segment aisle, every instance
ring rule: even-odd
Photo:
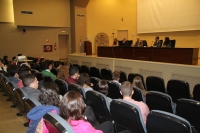
[[[6,101],[7,97],[8,96],[2,96],[3,94],[3,92],[0,92],[0,133],[25,133],[27,129],[23,124],[26,122],[27,122],[27,118],[24,115],[22,116],[17,117],[16,114],[17,112],[18,114],[19,110],[16,106],[16,108],[10,108],[10,107],[12,104],[11,100],[10,102]]]

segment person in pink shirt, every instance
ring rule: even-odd
[[[114,133],[114,129],[112,123],[109,121],[105,122],[102,124],[94,128],[87,120],[87,117],[83,115],[83,112],[86,106],[82,98],[82,95],[78,92],[72,91],[68,91],[63,97],[60,103],[60,107],[59,105],[60,110],[60,114],[72,127],[74,131],[74,133]]]
[[[123,96],[123,100],[131,103],[139,107],[142,115],[142,119],[143,119],[145,126],[146,124],[147,115],[150,113],[148,106],[143,102],[141,100],[140,102],[136,101],[133,99],[132,100],[132,96],[134,92],[134,91],[130,82],[126,81],[122,83],[120,88],[120,92]]]

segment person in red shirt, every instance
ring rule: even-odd
[[[67,85],[72,84],[76,84],[78,79],[80,75],[79,76],[79,71],[77,67],[72,66],[72,67],[69,68],[69,77],[68,77],[64,80],[69,84]]]

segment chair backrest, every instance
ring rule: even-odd
[[[200,133],[200,102],[198,101],[187,99],[179,99],[176,107],[176,114],[179,116],[184,118],[190,122],[192,126],[194,126],[196,130],[198,130]]]
[[[148,47],[147,41],[145,40],[141,40],[143,44],[143,47]]]
[[[193,99],[199,101],[200,101],[200,84],[196,84],[194,87],[193,92]]]
[[[27,113],[33,108],[36,106],[34,102],[32,100],[28,99],[26,99],[25,102],[26,109],[26,113]]]
[[[176,40],[170,40],[171,44],[171,48],[175,48]]]
[[[88,66],[84,65],[81,65],[80,69],[80,73],[88,73],[88,76],[90,74],[90,70]]]
[[[189,85],[188,83],[184,81],[171,79],[171,80],[168,81],[167,86],[167,90],[168,94],[172,97],[173,102],[177,103],[177,99],[183,98],[190,99],[190,92]]]
[[[80,73],[81,68],[79,64],[74,64],[71,66],[77,67]]]
[[[108,92],[107,96],[113,99],[123,98],[122,97],[122,95],[120,93],[120,87],[118,83],[111,81],[106,82],[108,83]]]
[[[115,122],[116,126],[117,133],[123,130],[129,130],[131,132],[136,133],[145,133],[147,132],[143,121],[141,112],[138,106],[137,106],[133,104],[120,99],[114,99],[116,100],[112,100],[110,107],[110,111],[113,118]]]
[[[86,92],[86,101],[87,103],[93,110],[98,122],[101,123],[107,121],[112,121],[112,119],[111,115],[109,111],[110,109],[110,105],[107,104],[109,104],[107,100],[107,97],[101,93],[96,91],[92,91],[90,90]]]
[[[163,41],[164,40],[159,40],[161,44],[162,47]]]
[[[164,93],[160,92],[153,91],[149,91],[148,93],[147,91],[146,98],[146,103],[150,110],[158,110],[165,111],[171,113],[175,113],[174,106],[172,102],[172,100],[170,96]]]
[[[144,87],[146,90],[146,85],[145,85],[143,76],[141,74],[135,73],[130,73],[128,76],[128,81],[131,83],[133,83],[133,79],[137,76],[139,76],[141,79]]]
[[[49,132],[54,133],[74,133],[73,129],[72,128],[67,121],[62,118],[58,115],[51,112],[47,113],[47,114],[43,116],[44,120],[46,126],[49,131]]]
[[[145,100],[142,92],[141,89],[134,87],[133,86],[134,94],[132,95],[132,99],[133,99],[137,101],[141,101],[145,103]]]
[[[3,76],[9,77],[9,73],[5,71],[1,70],[0,69],[0,73],[3,73],[5,75]]]
[[[15,105],[16,103],[17,105],[17,101],[15,93],[16,89],[17,89],[16,86],[12,85],[14,84],[10,82],[12,81],[8,82],[7,81],[6,86],[7,90],[9,93],[8,92],[9,96]]]
[[[26,110],[25,103],[26,98],[23,92],[22,93],[22,89],[18,89],[17,87],[16,92],[16,97],[18,101],[18,105],[21,111],[25,111]]]
[[[56,79],[55,82],[57,84],[59,88],[59,94],[63,96],[68,90],[68,86],[67,82],[61,79]]]
[[[103,79],[108,80],[112,80],[112,71],[111,70],[106,68],[102,68],[101,71],[102,80]]]
[[[90,67],[90,75],[89,73],[90,77],[96,77],[100,79],[102,79],[99,68],[94,67]]]
[[[85,91],[84,90],[80,85],[76,84],[69,84],[68,87],[68,91],[74,91],[78,92],[83,96],[83,100],[86,101],[85,98],[86,98],[85,95]]]
[[[102,80],[96,77],[90,77],[90,82],[93,83],[93,88],[95,91],[96,87],[96,86],[99,80]]]
[[[53,82],[54,81],[52,77],[50,76],[44,76],[44,81],[45,83],[49,82]]]
[[[40,72],[38,72],[37,74],[36,72],[36,77],[39,82],[44,79],[44,75]]]
[[[2,88],[7,95],[9,95],[9,92],[6,85],[7,82],[4,76],[2,77],[0,77],[1,85]]]
[[[165,85],[164,82],[163,78],[158,77],[154,76],[149,76],[146,78],[146,82],[147,90],[150,91],[157,91],[161,92],[166,93]]]
[[[121,83],[125,81],[127,81],[127,76],[125,72],[121,71],[120,72],[120,78],[119,82]]]
[[[192,133],[191,127],[190,123],[186,120],[185,119],[173,114],[167,112],[155,110],[152,110],[148,116],[147,117],[147,121],[146,125],[148,133]]]

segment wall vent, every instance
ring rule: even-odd
[[[24,10],[20,12],[23,14],[33,14],[33,12],[31,11],[24,11]]]

